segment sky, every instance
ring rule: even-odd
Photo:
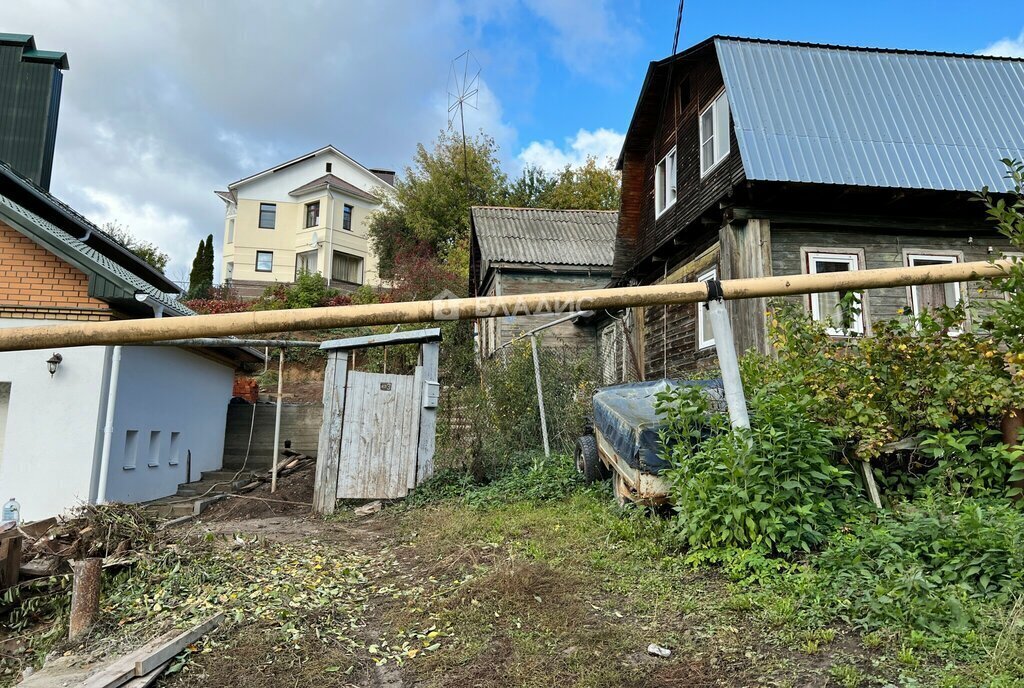
[[[224,204],[212,193],[233,181],[331,143],[366,166],[404,170],[419,142],[430,143],[448,124],[448,79],[452,60],[468,49],[481,69],[476,107],[466,110],[466,128],[494,136],[506,171],[514,175],[527,164],[554,170],[593,157],[616,157],[649,62],[670,55],[678,3],[674,0],[372,0],[0,0],[0,32],[35,34],[38,48],[68,52],[70,68],[65,75],[51,191],[98,224],[116,220],[172,257],[167,272],[172,279],[184,280],[199,239],[213,232],[218,254],[223,225]],[[990,0],[982,5],[955,0],[771,0],[689,0],[685,3],[679,49],[718,34],[855,45],[1024,56],[1024,21],[1018,0]]]

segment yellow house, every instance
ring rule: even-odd
[[[378,285],[377,262],[368,239],[369,218],[392,188],[394,171],[367,169],[331,145],[234,182],[224,191],[215,192],[226,204],[222,253],[222,280],[244,298],[258,296],[269,284],[293,282],[300,271],[317,272],[324,276],[332,287],[347,292],[365,284]]]

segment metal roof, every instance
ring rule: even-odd
[[[177,315],[195,315],[193,311],[171,295],[167,294],[58,227],[0,194],[0,216],[15,228],[48,250],[74,265],[90,276],[89,290],[91,295],[101,299],[111,299],[134,300],[137,292],[141,291],[151,296],[163,306],[167,312]]]
[[[327,188],[336,190],[346,194],[367,200],[372,202],[379,203],[379,199],[354,185],[332,174],[326,174],[289,192],[293,196],[298,196],[318,190]]]
[[[748,179],[921,189],[977,191],[984,185],[995,191],[1010,190],[1001,158],[1024,158],[1024,60],[951,54],[856,48],[717,37],[714,41],[725,84],[745,174]]]
[[[471,208],[471,223],[480,248],[482,266],[481,278],[492,262],[610,267],[613,261],[614,245],[618,216],[618,211],[536,209],[479,206]]]

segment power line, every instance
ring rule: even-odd
[[[679,0],[679,2],[673,42],[672,47],[672,55],[676,55],[679,36],[684,3],[684,0]]]

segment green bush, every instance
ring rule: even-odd
[[[1024,513],[1002,500],[957,498],[932,494],[879,516],[877,520],[861,518],[831,540],[828,548],[812,560],[813,567],[802,584],[802,595],[814,597],[831,607],[833,612],[847,621],[866,628],[897,627],[925,630],[938,634],[981,630],[990,615],[985,612],[993,605],[1009,605],[1024,592]]]
[[[737,548],[787,555],[800,551],[808,552],[822,544],[830,533],[840,526],[845,516],[858,503],[849,467],[832,462],[836,452],[833,431],[811,417],[809,410],[814,398],[794,388],[776,385],[757,389],[749,399],[751,422],[750,430],[731,430],[721,415],[709,414],[705,398],[697,388],[681,387],[661,394],[656,407],[666,423],[661,440],[672,468],[664,474],[670,484],[679,535],[689,547],[698,549]]]

